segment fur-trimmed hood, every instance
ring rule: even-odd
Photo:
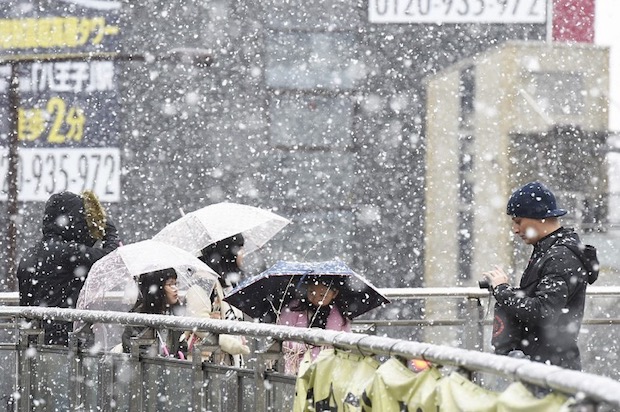
[[[66,191],[59,193],[53,194],[48,200],[45,206],[42,228],[43,236],[45,238],[61,237],[64,241],[74,241],[90,246],[94,245],[97,240],[103,239],[105,232],[105,225],[106,223],[105,214],[95,195],[91,192],[86,192],[81,196],[71,192]]]

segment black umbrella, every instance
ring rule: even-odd
[[[258,275],[243,281],[224,298],[228,303],[236,307],[249,316],[257,319],[278,316],[283,303],[295,297],[295,293],[299,291],[300,285],[316,279],[329,279],[334,287],[339,290],[335,302],[345,315],[350,318],[356,317],[372,309],[388,303],[388,299],[366,280],[351,269],[344,262],[337,260],[322,262],[301,262],[279,261],[272,267]]]

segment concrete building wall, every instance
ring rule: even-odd
[[[427,108],[427,148],[425,161],[427,173],[425,189],[426,202],[425,209],[425,234],[424,287],[449,287],[457,285],[459,281],[458,248],[458,214],[459,206],[458,185],[460,149],[458,128],[459,96],[454,87],[459,81],[458,72],[453,72],[427,88],[427,98],[434,103]],[[455,318],[458,314],[455,308],[447,307],[443,299],[430,299],[425,302],[426,313],[436,314],[445,319]],[[435,334],[426,338],[435,341],[443,339],[442,334]]]
[[[458,126],[459,107],[458,82],[458,72],[450,72],[443,78],[429,86],[426,98],[434,104],[428,106],[427,117],[428,124],[427,133],[426,169],[427,177],[426,183],[425,246],[426,253],[425,266],[425,287],[445,287],[454,286],[458,279],[458,243],[455,234],[458,229],[458,185],[460,152]]]

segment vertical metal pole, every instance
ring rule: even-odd
[[[255,374],[255,410],[258,412],[265,412],[274,410],[271,400],[270,392],[265,384],[267,370],[271,370],[273,364],[277,363],[277,370],[281,372],[283,369],[282,347],[281,342],[277,341],[262,351],[257,351]]]
[[[547,21],[546,28],[546,39],[547,43],[551,44],[553,41],[553,6],[554,0],[547,0],[547,6],[546,4],[547,10],[546,17]]]
[[[241,399],[238,397],[239,389],[239,376],[237,372],[233,370],[226,373],[222,378],[222,383],[224,386],[223,391],[225,403],[225,410],[232,411],[239,411]]]
[[[142,389],[144,385],[150,383],[144,381],[143,371],[141,359],[140,348],[141,340],[132,338],[130,345],[130,353],[131,375],[130,391],[129,408],[130,412],[141,412],[143,409],[143,396]],[[149,394],[153,393],[150,390]]]
[[[31,377],[35,376],[30,369],[31,362],[27,354],[29,339],[30,335],[20,328],[19,333],[17,352],[16,356],[17,364],[17,391],[19,395],[19,398],[17,402],[18,406],[17,410],[22,411],[30,411],[31,390],[32,386]]]
[[[114,356],[110,355],[103,355],[99,363],[98,376],[98,392],[97,399],[99,410],[101,412],[107,412],[111,411],[111,404],[113,399],[114,375]]]
[[[266,364],[266,360],[263,354],[259,353],[257,355],[255,371],[255,412],[265,412],[268,410],[267,401],[267,390],[265,386],[265,373],[267,369]]]
[[[70,406],[72,410],[83,410],[83,392],[82,384],[84,380],[83,359],[80,352],[78,335],[72,331],[69,335],[69,342],[68,355],[70,358],[70,364],[68,381]]]
[[[219,336],[215,334],[203,339],[198,343],[193,345],[191,351],[192,373],[192,389],[191,398],[193,410],[199,412],[210,410],[216,404],[216,400],[211,396],[214,392],[212,391],[213,386],[210,382],[212,377],[207,369],[203,368],[203,353],[210,353],[213,360],[216,356],[215,353],[221,349],[218,344]],[[222,396],[221,392],[219,395]]]
[[[39,327],[39,321],[33,320],[31,329],[20,327],[19,332],[17,346],[17,390],[20,396],[17,402],[18,407],[17,410],[22,411],[30,411],[34,409],[32,404],[33,396],[40,394],[37,390],[39,376],[37,369],[37,358],[44,339],[44,333]],[[36,335],[36,346],[32,349],[33,339]],[[16,321],[20,322],[20,318]]]
[[[206,410],[206,398],[205,394],[207,389],[208,382],[205,382],[205,375],[202,368],[202,351],[204,348],[200,345],[194,345],[192,349],[192,405],[194,411],[201,412]]]
[[[465,324],[464,329],[464,348],[468,350],[477,351],[484,351],[484,339],[483,308],[479,298],[467,297],[465,303],[466,309],[465,313],[470,321]],[[471,371],[467,370],[468,380],[475,382],[479,381],[479,373],[475,371]]]
[[[8,188],[7,197],[7,215],[8,219],[7,230],[7,256],[8,266],[6,276],[6,282],[7,288],[11,291],[16,290],[15,277],[17,266],[17,232],[16,221],[18,213],[18,156],[18,115],[19,99],[18,94],[19,78],[17,70],[18,63],[14,62],[11,65],[11,72],[8,92],[9,104],[8,166],[7,175]]]
[[[465,303],[466,307],[465,313],[469,320],[465,327],[465,336],[464,349],[482,351],[484,347],[483,332],[483,310],[480,299],[471,297],[466,299]]]

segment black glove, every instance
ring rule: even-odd
[[[120,246],[120,241],[116,227],[109,217],[106,221],[105,234],[103,240],[103,249],[109,250],[113,250]]]

